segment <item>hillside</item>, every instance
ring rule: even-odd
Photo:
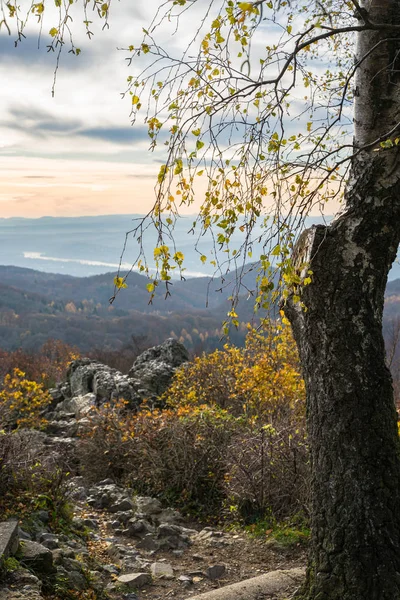
[[[173,282],[171,286],[171,296],[164,298],[163,289],[150,305],[146,288],[147,279],[138,273],[131,273],[128,280],[128,287],[120,292],[111,306],[109,300],[114,292],[113,280],[115,273],[110,273],[83,278],[49,273],[11,266],[0,266],[0,347],[9,350],[21,347],[27,349],[35,348],[51,337],[77,346],[83,351],[99,348],[119,349],[131,341],[132,336],[146,338],[150,344],[158,343],[171,336],[184,339],[188,347],[211,350],[221,345],[221,325],[229,308],[228,296],[232,293],[236,284],[236,272],[232,272],[225,280],[218,278],[211,282],[208,277]],[[241,317],[245,322],[253,319],[252,302],[241,300]],[[254,270],[243,277],[243,284],[249,289],[256,287]],[[239,344],[243,339],[243,331],[232,332],[232,339]]]
[[[230,306],[228,299],[236,284],[237,273],[233,270],[223,282],[220,277],[212,281],[207,277],[196,278],[173,282],[171,286],[171,296],[165,299],[162,288],[153,303],[149,305],[149,295],[146,289],[147,279],[142,275],[132,272],[128,279],[128,287],[120,292],[112,305],[108,302],[114,291],[113,280],[114,272],[84,278],[44,272],[11,266],[0,266],[0,348],[11,350],[18,348],[35,349],[51,337],[76,346],[83,352],[97,348],[119,350],[131,342],[132,337],[146,339],[149,345],[159,343],[171,336],[182,339],[190,350],[212,350],[221,346],[221,325]],[[248,290],[254,290],[256,272],[250,268],[243,279],[238,314],[243,322],[254,320],[252,297],[247,300]],[[388,283],[386,295],[385,312],[386,321],[400,315],[400,279]],[[240,345],[243,341],[245,328],[231,333],[232,341]]]

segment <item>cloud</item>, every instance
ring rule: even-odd
[[[94,139],[103,140],[114,143],[131,145],[138,140],[149,140],[147,130],[148,129],[136,127],[134,128],[130,127],[97,127],[99,128],[81,129],[78,133],[79,135]]]

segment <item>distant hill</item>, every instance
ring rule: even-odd
[[[223,279],[219,278],[212,281],[207,277],[172,282],[171,296],[165,299],[162,287],[153,303],[149,305],[149,294],[146,289],[147,278],[134,272],[129,275],[127,288],[119,292],[112,306],[109,301],[114,292],[113,273],[82,277],[54,274],[12,266],[0,266],[0,348],[10,350],[20,347],[30,349],[37,347],[49,338],[56,338],[77,346],[85,353],[95,347],[115,349],[124,347],[133,336],[146,337],[150,343],[158,343],[171,336],[179,338],[191,349],[213,349],[221,345],[221,325],[230,306],[228,299],[237,284],[237,273],[233,272]],[[243,321],[253,320],[253,301],[246,302],[244,292],[255,288],[256,271],[250,265],[242,280],[240,315]],[[245,331],[232,331],[232,341],[243,342]]]
[[[114,291],[113,279],[116,273],[109,273],[87,277],[78,277],[50,273],[12,266],[0,266],[0,348],[11,350],[19,348],[35,349],[51,337],[79,347],[82,352],[87,352],[95,348],[118,350],[125,348],[134,338],[146,339],[148,345],[159,343],[172,336],[182,340],[191,351],[212,350],[223,345],[221,326],[230,307],[228,299],[237,284],[237,274],[234,270],[223,281],[220,277],[212,281],[207,277],[203,277],[173,282],[171,288],[172,295],[165,299],[162,288],[153,303],[149,305],[149,295],[146,289],[147,278],[142,275],[132,272],[128,279],[128,287],[120,292],[112,305],[108,302]],[[243,277],[240,293],[239,316],[244,323],[254,320],[253,299],[248,292],[255,289],[256,269],[250,265]],[[400,279],[388,283],[386,294],[385,311],[386,327],[390,320],[400,316]],[[242,345],[246,330],[245,325],[237,331],[232,329],[231,341]]]

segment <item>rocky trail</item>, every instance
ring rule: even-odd
[[[111,600],[185,600],[274,570],[301,567],[305,564],[304,548],[300,546],[288,549],[272,540],[252,538],[243,531],[225,531],[185,518],[175,509],[163,506],[158,499],[134,495],[132,490],[118,486],[111,478],[89,485],[80,474],[68,480],[68,496],[73,507],[72,530],[76,533],[60,534],[50,531],[48,512],[40,511],[32,515],[29,531],[12,522],[0,523],[0,553],[8,566],[5,580],[0,586],[0,600],[10,600],[51,598],[47,589],[49,581],[56,582],[58,598],[95,598],[84,594],[88,589],[106,593]],[[133,403],[139,402],[142,397],[157,397],[167,386],[175,368],[187,358],[176,342],[168,340],[165,345],[148,351],[138,359],[135,374],[135,364],[129,377],[85,359],[72,363],[67,382],[51,392],[54,399],[47,432],[39,441],[55,453],[73,453],[80,427],[87,422],[87,412],[91,407],[122,396]],[[256,598],[288,598],[298,585],[298,576],[278,596],[274,593]],[[10,563],[13,556],[18,560]]]

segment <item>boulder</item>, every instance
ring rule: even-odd
[[[189,360],[188,352],[184,346],[173,338],[169,338],[162,344],[151,348],[142,353],[135,361],[129,373],[129,377],[133,380],[138,389],[140,396],[152,399],[159,397],[169,386],[176,369]]]
[[[162,512],[162,505],[160,501],[156,498],[144,496],[136,496],[135,500],[137,512],[147,516],[154,515]]]
[[[0,559],[2,560],[7,558],[11,555],[16,553],[19,544],[18,527],[18,521],[8,521],[0,523]]]
[[[117,578],[117,582],[126,586],[129,590],[139,589],[151,583],[151,578],[150,574],[146,573],[131,573],[122,575]]]
[[[83,358],[71,362],[67,372],[67,381],[70,391],[70,398],[86,396],[89,394],[94,394],[96,405],[101,405],[106,402],[123,398],[129,402],[131,406],[137,406],[141,400],[135,387],[128,376],[124,375],[120,372],[107,366],[87,358]]]
[[[54,571],[52,552],[47,548],[41,544],[28,540],[20,542],[19,558],[22,565],[36,573],[53,573]]]
[[[172,565],[167,562],[163,562],[159,561],[159,562],[152,563],[150,568],[152,576],[155,578],[160,578],[171,579],[174,577]]]

